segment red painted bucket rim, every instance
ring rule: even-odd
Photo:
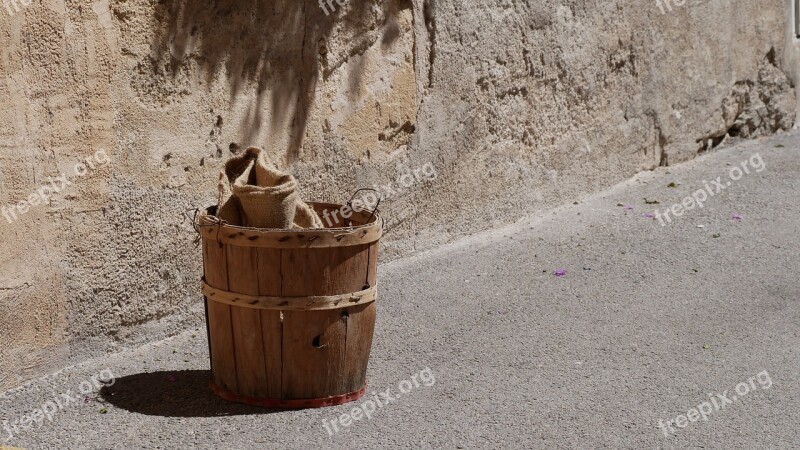
[[[220,387],[211,380],[209,385],[214,394],[227,401],[245,404],[252,406],[277,409],[296,409],[319,408],[339,405],[358,400],[366,393],[368,386],[366,385],[360,390],[345,394],[323,398],[309,399],[272,399],[252,397],[236,393]]]

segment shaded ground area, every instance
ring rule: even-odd
[[[381,267],[378,329],[369,372],[371,390],[398,393],[401,382],[430,367],[436,383],[415,387],[366,418],[331,435],[322,424],[352,410],[353,404],[319,410],[267,411],[226,403],[213,397],[206,388],[207,350],[204,327],[158,343],[71,368],[0,397],[0,419],[16,425],[21,416],[68,392],[75,398],[29,430],[21,429],[4,444],[34,448],[401,448],[687,447],[791,447],[800,444],[800,276],[800,134],[793,133],[717,151],[684,165],[646,173],[608,191],[505,228]],[[708,198],[703,209],[694,208],[665,226],[645,215],[671,206],[719,177],[723,189]],[[693,422],[678,417],[713,398],[724,406]],[[95,389],[91,377],[108,368],[118,377],[113,385]],[[750,173],[732,181],[728,173],[746,161]],[[672,420],[686,427],[662,430],[658,425]]]

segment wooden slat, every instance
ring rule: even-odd
[[[377,275],[378,259],[379,244],[380,243],[376,242],[369,245],[369,263],[367,279],[369,286],[377,286]]]
[[[233,391],[238,389],[234,356],[234,347],[231,323],[231,307],[217,302],[208,301],[208,323],[212,370],[212,379],[217,386]],[[227,264],[227,253],[225,247],[216,242],[203,239],[204,253],[204,274],[206,282],[210,285],[219,289],[228,289]]]
[[[284,311],[283,374],[283,398],[302,399],[319,398],[348,393],[345,379],[347,323],[341,318],[341,310],[329,311]],[[314,347],[314,340],[319,335],[318,347]]]
[[[249,396],[258,397],[266,397],[267,380],[262,333],[262,324],[260,312],[253,309],[233,306],[231,310],[238,388],[238,393]],[[227,253],[229,291],[251,295],[259,295],[258,254],[254,248],[227,246]]]
[[[370,249],[368,245],[319,249],[283,249],[282,254],[283,296],[291,297],[336,295],[362,291],[364,286],[369,266],[368,262]]]
[[[262,329],[263,346],[265,354],[265,371],[267,380],[266,393],[267,398],[276,399],[284,398],[282,389],[283,353],[283,330],[282,315],[280,311],[270,310],[260,310]],[[259,295],[276,296],[281,296],[281,249],[256,249],[258,256],[258,271]]]
[[[372,345],[376,317],[377,307],[375,303],[348,308],[346,346],[346,365],[345,369],[346,391],[351,392],[359,390],[365,386],[367,381],[367,367]]]

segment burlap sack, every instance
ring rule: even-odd
[[[218,217],[233,225],[261,228],[287,229],[292,228],[323,228],[322,222],[313,209],[301,200],[297,191],[297,181],[290,175],[279,171],[262,149],[251,147],[241,154],[230,159],[220,176]]]

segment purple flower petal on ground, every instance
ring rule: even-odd
[[[627,205],[623,208],[626,210],[633,210],[634,208],[634,206],[632,205]]]
[[[647,213],[643,214],[643,217],[651,219],[654,219],[656,217],[655,214],[651,213]]]
[[[566,276],[567,272],[566,269],[557,269],[554,273],[555,276],[560,277]]]
[[[738,214],[734,214],[732,217],[733,220],[739,221],[743,220],[743,218],[742,216]]]
[[[177,380],[177,378],[173,375],[168,375],[167,377],[166,375],[166,380],[172,382],[178,381]]]

